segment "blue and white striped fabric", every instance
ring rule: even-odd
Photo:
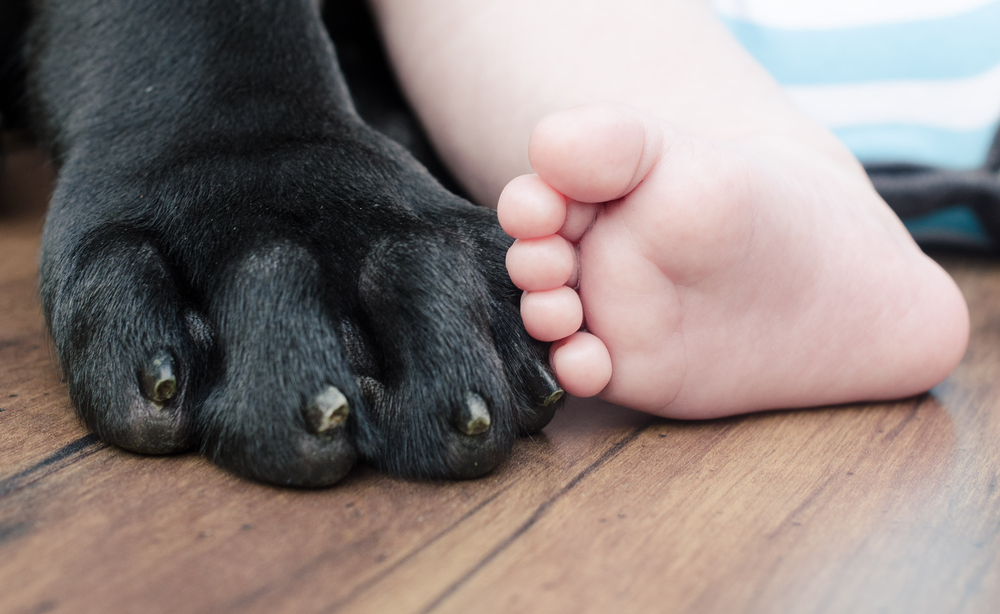
[[[982,167],[1000,120],[1000,0],[712,0],[717,13],[744,47],[783,85],[790,96],[809,115],[831,129],[863,162],[907,162],[954,169],[968,169]],[[955,208],[908,225],[915,236],[935,229],[986,238],[971,212]]]

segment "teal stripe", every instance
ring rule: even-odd
[[[910,79],[953,79],[978,75],[1000,64],[1000,1],[956,16],[892,24],[819,30],[793,30],[761,26],[750,22],[729,18],[722,18],[735,36],[779,82],[788,85],[808,85]]]
[[[862,162],[906,162],[955,169],[968,169],[982,167],[998,127],[996,123],[978,130],[962,131],[933,128],[914,125],[883,125],[850,127],[837,129],[833,131]]]
[[[971,247],[987,248],[991,246],[991,240],[971,208],[963,205],[956,205],[921,217],[905,220],[904,223],[911,235],[919,241],[940,241],[965,244]]]

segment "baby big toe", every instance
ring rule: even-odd
[[[533,131],[529,144],[529,160],[541,179],[560,193],[571,199],[587,203],[608,202],[622,197],[636,187],[659,158],[659,148],[662,138],[659,126],[647,120],[635,110],[619,105],[607,103],[585,105],[553,113],[542,120]]]

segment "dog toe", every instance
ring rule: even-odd
[[[209,313],[219,324],[222,372],[198,417],[204,451],[216,462],[244,476],[271,483],[313,487],[333,484],[347,474],[356,459],[352,424],[363,403],[330,313],[337,301],[329,296],[319,261],[307,250],[288,241],[255,249],[237,258],[210,299]]]
[[[103,237],[75,244],[72,252],[48,252],[43,260],[43,299],[50,328],[73,398],[85,422],[104,439],[136,452],[155,454],[177,452],[194,444],[190,404],[197,387],[195,379],[202,352],[187,330],[184,314],[187,307],[178,292],[172,275],[158,251],[148,241]]]

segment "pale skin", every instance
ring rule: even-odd
[[[506,260],[513,282],[525,291],[521,315],[530,334],[553,344],[551,365],[565,390],[676,418],[709,418],[752,411],[903,397],[924,391],[943,380],[963,356],[968,338],[968,310],[951,277],[919,250],[897,218],[873,190],[857,160],[829,133],[800,114],[763,69],[733,40],[705,3],[695,0],[615,2],[585,0],[373,0],[382,31],[404,89],[446,163],[479,203],[497,205],[502,226],[516,241]]]

